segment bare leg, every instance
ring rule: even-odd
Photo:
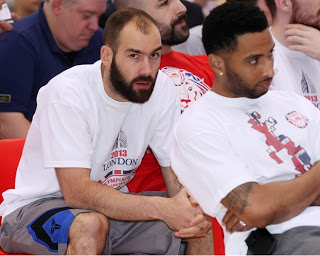
[[[214,253],[213,238],[212,234],[212,230],[210,230],[206,236],[207,237],[201,238],[195,238],[189,239],[187,240],[186,255],[213,255]]]
[[[93,255],[102,254],[103,250],[104,250],[106,237],[109,231],[109,222],[106,216],[96,212],[90,212],[86,213],[81,213],[76,216],[71,225],[69,232],[69,240],[67,250],[67,255],[75,255],[73,254],[82,255]]]

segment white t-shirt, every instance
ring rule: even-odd
[[[200,205],[207,214],[217,218],[220,223],[226,211],[225,207],[220,203],[223,198],[236,187],[247,182],[257,182],[261,184],[292,179],[309,169],[314,162],[320,159],[320,112],[306,99],[294,93],[279,91],[270,91],[265,95],[257,99],[239,98],[227,98],[209,91],[183,113],[175,127],[173,148],[171,152],[171,159],[172,167],[181,182]],[[280,233],[297,226],[305,225],[320,226],[320,207],[309,207],[299,215],[283,223],[266,227],[272,234]],[[246,232],[235,232],[231,234],[225,232],[226,254],[247,254],[247,247],[244,241],[251,231]]]
[[[293,91],[300,95],[304,96],[320,109],[320,61],[314,59],[299,51],[293,51],[279,43],[274,36],[273,39],[275,43],[274,60],[274,66],[275,74],[270,88],[277,90]]]
[[[37,107],[25,144],[21,160],[16,174],[16,188],[6,191],[3,195],[4,200],[0,208],[0,213],[3,217],[18,208],[40,198],[47,197],[62,197],[54,167],[68,167],[91,168],[90,178],[95,181],[126,192],[126,185],[133,177],[137,168],[140,164],[148,145],[151,147],[160,165],[164,167],[170,166],[170,150],[173,138],[173,126],[180,115],[180,110],[178,92],[172,81],[161,71],[159,71],[154,90],[148,102],[141,104],[137,104],[129,102],[119,102],[112,99],[105,93],[100,68],[102,63],[98,61],[92,65],[85,65],[77,66],[62,73],[54,78],[39,91]]]

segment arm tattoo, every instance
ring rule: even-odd
[[[247,205],[247,199],[249,195],[252,190],[253,183],[249,182],[251,183],[246,183],[239,186],[233,190],[227,195],[225,199],[228,205],[228,207],[231,210],[241,213],[244,213],[244,211]]]
[[[183,189],[183,185],[179,182],[178,178],[176,177],[174,181],[174,187],[176,188],[177,192],[179,192]]]

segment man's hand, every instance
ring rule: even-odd
[[[292,44],[288,46],[289,49],[297,51],[300,51],[304,53],[310,57],[317,60],[320,60],[320,31],[315,28],[308,26],[300,24],[289,24],[285,26],[285,34],[287,38],[288,39],[286,40]]]
[[[229,210],[228,210],[223,218],[222,223],[226,228],[227,231],[231,233],[236,232],[243,231],[247,231],[253,228],[247,225],[243,222],[241,222],[241,220]]]
[[[174,233],[176,237],[185,238],[191,238],[195,237],[199,238],[201,237],[205,237],[207,234],[212,228],[212,222],[211,217],[204,214],[196,214],[195,219],[190,223],[190,227],[184,229]]]
[[[11,24],[4,20],[0,20],[0,34],[1,34],[5,31],[7,30],[8,31],[12,30],[13,28],[12,24]],[[15,13],[11,13],[12,19],[15,21],[19,20],[18,19],[17,15]],[[2,8],[2,4],[6,3],[5,2],[5,0],[0,0],[0,11]]]
[[[163,209],[161,213],[162,213],[162,220],[172,229],[176,231],[185,229],[193,227],[199,225],[204,221],[202,217],[203,213],[202,209],[200,208],[198,204],[194,204],[193,201],[189,201],[189,196],[184,187],[177,195],[171,198],[166,199],[166,204]],[[194,232],[198,233],[199,228],[195,228],[188,232],[186,230],[187,235],[190,235],[190,232]]]
[[[195,217],[190,224],[190,227],[184,229],[177,232],[175,232],[175,236],[182,238],[191,238],[198,237],[196,238],[205,237],[208,232],[212,229],[212,224],[211,217],[206,215],[203,213],[199,213],[195,215]],[[189,197],[189,200],[192,206],[198,207],[200,205],[191,197]]]

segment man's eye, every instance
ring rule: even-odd
[[[253,65],[258,63],[258,59],[252,59],[252,61],[251,59],[249,63]]]
[[[159,54],[157,53],[153,53],[152,55],[151,53],[151,58],[158,58],[159,56]]]
[[[162,6],[166,6],[168,4],[168,0],[163,2],[159,5]]]
[[[82,15],[85,20],[90,19],[90,15],[84,14]]]
[[[130,57],[135,59],[138,58],[138,54],[131,54]]]

